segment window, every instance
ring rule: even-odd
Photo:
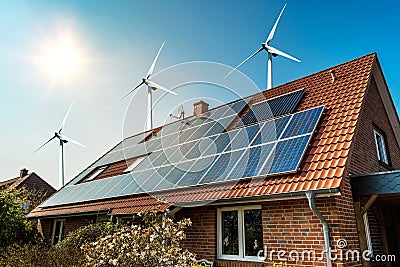
[[[52,238],[52,245],[55,245],[62,240],[63,240],[64,236],[64,228],[65,220],[54,220]]]
[[[140,164],[146,157],[147,156],[144,156],[140,157],[136,159],[132,162],[130,164],[124,172],[130,172]]]
[[[377,152],[378,160],[386,164],[389,164],[387,151],[386,148],[385,142],[385,138],[384,134],[380,131],[376,130],[374,130],[374,137],[375,139]]]
[[[257,256],[259,252],[263,250],[263,242],[262,215],[261,206],[246,206],[244,207],[230,207],[218,209],[218,255],[220,259],[251,260],[260,260]]]
[[[108,165],[99,167],[96,169],[90,174],[89,175],[84,181],[90,181],[94,179],[102,173],[108,166]]]

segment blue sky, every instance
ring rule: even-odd
[[[166,41],[155,70],[157,72],[176,64],[195,61],[206,61],[235,66],[257,49],[266,38],[281,9],[286,2],[269,0],[259,1],[155,1],[0,1],[0,69],[1,143],[0,158],[1,166],[0,181],[16,176],[21,168],[25,167],[36,172],[53,185],[58,186],[58,147],[55,141],[31,157],[33,151],[51,136],[58,127],[71,102],[76,100],[65,129],[65,134],[85,144],[86,150],[68,143],[65,149],[67,182],[116,143],[126,134],[124,126],[132,133],[143,130],[146,113],[146,90],[139,90],[130,106],[134,106],[134,115],[125,115],[130,100],[123,101],[110,109],[112,104],[139,81],[146,72],[162,42]],[[324,1],[289,1],[271,44],[302,60],[300,64],[280,57],[274,59],[274,85],[278,85],[376,51],[398,110],[400,106],[399,52],[398,54],[400,5],[394,1],[339,1],[330,2]],[[79,52],[82,61],[79,70],[61,79],[50,70],[43,67],[43,56],[50,45],[67,38],[72,39]],[[178,88],[179,98],[168,97],[164,104],[155,108],[155,122],[159,125],[180,102],[197,99],[216,99],[215,104],[236,99],[235,95],[207,86],[194,85]],[[266,53],[261,53],[239,69],[262,90],[266,87]],[[256,86],[244,86],[239,93],[244,96],[256,93]],[[188,101],[185,106],[188,114],[192,112]]]

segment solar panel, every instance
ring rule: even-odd
[[[126,148],[133,146],[137,144],[145,139],[146,135],[142,133],[143,134],[134,135],[136,136],[129,137],[125,139],[115,147],[111,150],[114,151]]]
[[[246,125],[262,121],[276,117],[286,114],[292,113],[301,99],[303,95],[305,90],[303,89],[291,93],[258,103],[254,104],[251,108],[242,119],[240,125]]]
[[[308,144],[311,134],[303,136],[285,140],[277,143],[274,156],[270,158],[271,164],[268,164],[261,170],[260,175],[273,174],[292,172],[297,170],[298,166]]]
[[[265,176],[293,172],[297,170],[323,110],[322,106],[273,119],[227,132],[223,132],[225,127],[216,126],[222,119],[226,119],[225,125],[232,118],[226,117],[218,120],[205,126],[189,127],[181,132],[191,129],[192,134],[197,132],[192,129],[203,129],[198,136],[199,140],[179,144],[179,131],[161,138],[154,138],[145,143],[133,145],[130,149],[111,152],[103,157],[91,167],[78,176],[79,181],[101,163],[116,161],[121,158],[128,158],[134,155],[146,155],[146,151],[161,148],[149,154],[131,173],[109,178],[82,183],[72,183],[64,188],[46,202],[45,206],[79,202],[111,197],[176,188],[251,177]]]
[[[287,124],[291,116],[287,116],[276,119],[268,121],[262,124],[261,129],[257,134],[255,138],[252,141],[250,145],[253,146],[266,143],[277,140],[281,135]]]
[[[237,179],[257,176],[271,152],[274,146],[274,143],[268,143],[270,144],[265,144],[261,146],[252,147],[244,152],[242,156],[238,161],[236,165],[229,174],[225,180],[232,180]]]
[[[216,159],[218,157],[212,156],[210,157],[197,159],[193,164],[190,169],[187,170],[187,172],[177,184],[177,187],[196,185],[201,179],[208,170],[208,167],[212,165]]]
[[[223,181],[230,172],[245,151],[246,150],[237,150],[237,151],[225,153],[220,156],[215,162],[204,176],[202,180],[198,183],[200,184],[204,184],[214,182]]]
[[[263,124],[256,124],[248,127],[242,128],[239,129],[238,132],[235,137],[232,141],[231,144],[232,150],[235,149],[240,149],[249,146],[253,139],[258,133]]]
[[[282,138],[287,138],[300,135],[309,133],[313,131],[315,127],[315,126],[319,119],[323,109],[323,107],[317,107],[312,109],[300,112],[297,113],[292,116],[292,118],[283,135]]]

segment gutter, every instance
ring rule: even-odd
[[[305,193],[308,199],[309,204],[310,208],[316,215],[320,220],[323,226],[324,244],[325,249],[326,253],[326,266],[328,267],[332,267],[331,256],[330,254],[331,250],[330,245],[329,228],[328,223],[321,213],[320,212],[315,205],[315,193],[311,191],[309,191]]]

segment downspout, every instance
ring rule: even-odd
[[[308,199],[310,209],[314,212],[321,222],[323,226],[324,244],[326,252],[326,259],[327,261],[326,266],[328,267],[332,267],[331,257],[330,252],[330,245],[329,228],[328,223],[321,213],[320,212],[315,205],[315,193],[310,191],[309,191],[305,193]]]

